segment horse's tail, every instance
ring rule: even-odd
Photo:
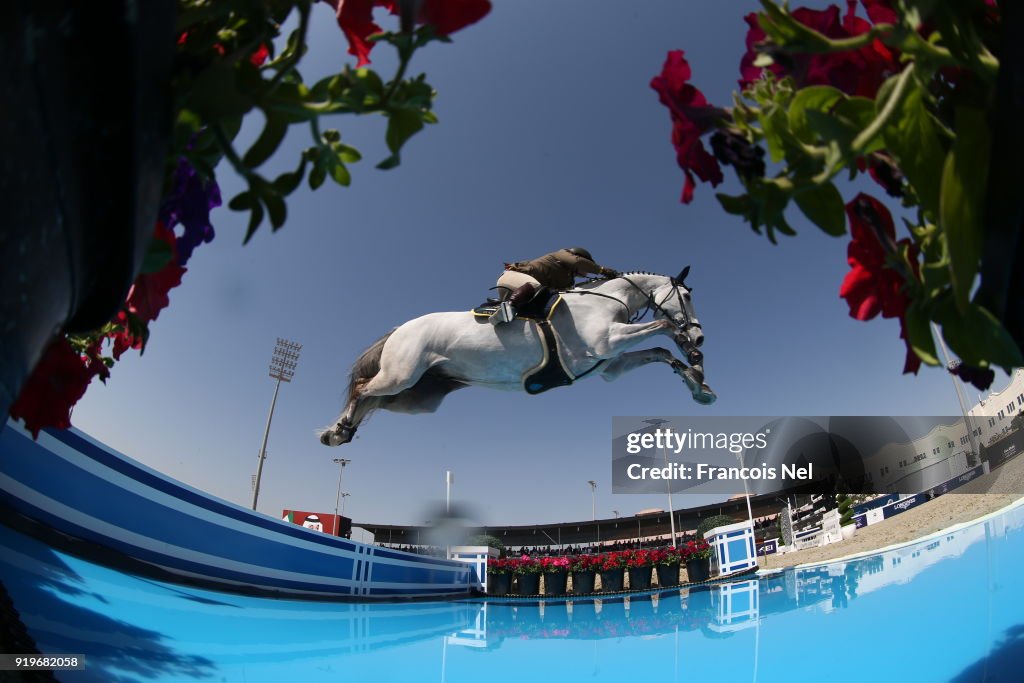
[[[351,400],[356,397],[356,386],[362,384],[376,376],[380,370],[380,363],[383,347],[395,330],[393,329],[381,337],[362,353],[353,365],[350,372],[348,390],[348,399]]]

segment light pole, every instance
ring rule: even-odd
[[[252,509],[256,511],[263,465],[266,455],[266,448],[273,414],[281,382],[290,382],[294,374],[301,349],[301,345],[278,337],[269,367],[269,376],[277,380],[258,458],[258,465],[253,488]]]
[[[454,482],[454,476],[452,471],[446,471],[446,516],[450,516],[451,491],[452,485]]]
[[[341,495],[342,502],[341,503],[341,516],[344,517],[345,507],[345,499],[352,494],[348,492],[342,492]]]
[[[970,419],[965,398],[957,376],[952,373],[960,363],[960,361],[952,361],[942,336],[939,332],[934,324],[931,325],[934,330],[946,363],[946,367],[949,373],[955,389],[964,419],[971,451],[976,456],[980,459],[980,448],[976,446],[973,425]],[[972,459],[968,458],[967,466],[971,466]]]
[[[613,510],[614,517],[617,519],[619,518],[619,514],[620,514],[619,510]]]
[[[595,523],[595,527],[596,525],[596,488],[597,484],[595,480],[588,480],[588,484],[591,486],[592,492],[592,519]],[[597,543],[599,544],[600,540],[599,527],[596,527],[596,532]]]
[[[334,458],[332,461],[340,466],[335,509],[335,536],[338,536],[338,528],[340,521],[338,518],[338,512],[339,502],[342,496],[341,490],[344,467],[352,461],[350,459],[340,458]],[[349,494],[345,493],[346,498]]]
[[[673,504],[671,490],[672,478],[666,478],[666,482],[668,491],[668,503],[670,519],[671,539],[671,544],[674,549],[676,546],[676,533]],[[643,422],[654,426],[656,428],[661,425],[665,424],[669,421],[661,419],[650,419]],[[664,457],[666,469],[670,468],[669,465],[667,448],[664,444],[662,449]]]

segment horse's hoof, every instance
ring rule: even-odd
[[[699,390],[693,394],[693,399],[698,403],[704,405],[710,405],[715,402],[717,396],[713,390],[706,384],[702,384]]]
[[[692,368],[684,367],[677,372],[685,382],[689,390],[695,397],[700,392],[702,385],[703,375]]]
[[[320,436],[320,443],[326,446],[331,446],[330,440],[331,432],[325,430]]]

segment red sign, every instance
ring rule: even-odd
[[[307,528],[331,535],[349,537],[351,536],[351,519],[333,514],[285,509],[283,513],[283,520],[288,521]]]

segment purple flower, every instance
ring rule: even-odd
[[[175,173],[173,187],[169,194],[162,201],[158,218],[169,229],[173,229],[180,224],[184,229],[183,234],[177,236],[176,244],[178,264],[184,266],[190,258],[195,247],[202,243],[209,243],[215,235],[209,216],[210,210],[221,205],[222,201],[219,188],[215,180],[204,180],[189,163],[186,158],[180,157]]]

